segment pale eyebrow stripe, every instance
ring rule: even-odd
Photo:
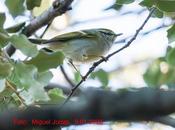
[[[85,35],[86,33],[82,31],[77,31]]]

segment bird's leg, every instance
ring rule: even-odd
[[[72,59],[69,59],[69,62],[76,71],[79,72],[78,70],[73,63]]]
[[[85,80],[84,76],[82,76],[80,72],[73,63],[72,59],[69,59],[70,66],[71,64],[72,66],[75,70],[78,74],[79,73],[82,79]]]

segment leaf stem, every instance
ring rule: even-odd
[[[26,108],[28,106],[23,102],[25,102],[23,98],[22,100],[22,96],[21,98],[19,91],[18,93],[16,90],[7,79],[6,82],[6,83],[9,88],[16,94],[18,98],[22,105],[23,104]]]

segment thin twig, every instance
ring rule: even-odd
[[[143,28],[150,18],[153,13],[155,9],[156,8],[152,8],[152,10],[150,12],[148,16],[143,23],[136,31],[136,32],[133,37],[134,38],[132,38],[128,41],[126,45],[125,45],[119,49],[110,54],[104,58],[103,58],[98,61],[93,63],[92,67],[89,68],[89,70],[78,84],[73,88],[72,89],[71,93],[69,95],[65,101],[63,103],[60,108],[62,108],[69,100],[72,96],[76,90],[87,78],[95,69],[95,68],[103,62],[104,62],[114,55],[118,53],[126,48],[130,46],[131,43],[135,40],[139,33]]]
[[[39,29],[40,28],[46,25],[50,22],[56,17],[60,15],[61,15],[67,11],[71,9],[71,7],[70,6],[73,1],[74,0],[55,0],[50,8],[39,16],[32,20],[28,26],[23,30],[23,32],[25,35],[29,36]]]
[[[149,34],[150,33],[161,29],[164,28],[168,27],[172,25],[172,23],[167,25],[166,26],[163,22],[163,24],[150,30],[146,31],[142,33],[139,34],[144,36]],[[128,39],[134,36],[132,35],[126,37],[122,39],[120,39],[120,40],[115,42],[115,44],[122,43],[126,42],[127,40]]]
[[[71,86],[73,89],[75,86],[75,85],[68,76],[66,72],[65,71],[64,67],[61,65],[60,68],[61,72],[63,73],[64,77]]]
[[[63,66],[61,64],[60,69],[68,83],[70,84],[72,88],[75,87],[74,83],[73,83],[66,73]],[[47,26],[41,35],[40,38],[44,38],[43,37],[47,31],[48,29],[51,25],[53,21],[53,19],[51,22],[47,24]]]
[[[75,86],[75,85],[68,76],[64,69],[64,68],[61,64],[60,69],[61,71],[64,76],[64,77],[71,86],[73,89]],[[53,19],[47,26],[44,31],[41,35],[40,38],[43,38],[44,34],[45,34],[52,23]]]
[[[48,23],[42,34],[41,33],[40,38],[44,38],[43,37],[51,25],[53,21],[52,19],[52,21]]]
[[[164,116],[162,117],[157,117],[151,121],[162,123],[160,124],[163,124],[174,127],[175,129],[175,118],[168,116]]]

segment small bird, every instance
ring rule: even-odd
[[[77,31],[64,34],[60,35],[50,39],[51,40],[44,40],[40,41],[40,44],[44,44],[46,47],[47,48],[53,51],[61,51],[64,53],[65,57],[69,59],[71,61],[77,63],[82,63],[91,62],[103,57],[110,49],[112,46],[117,36],[123,35],[121,33],[117,34],[116,34],[111,30],[102,28],[98,28],[96,29],[90,29]],[[36,43],[38,43],[38,41],[33,39],[31,39],[31,42]]]

